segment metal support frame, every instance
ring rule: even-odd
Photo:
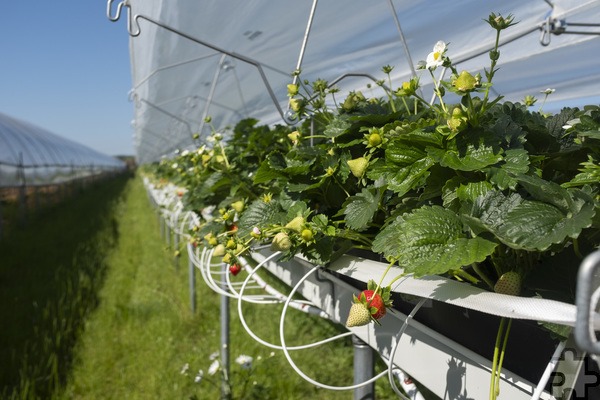
[[[188,257],[189,284],[189,288],[190,308],[192,313],[196,313],[196,307],[197,303],[196,296],[196,281],[195,272],[196,268],[193,262],[191,257]]]
[[[203,40],[192,36],[184,32],[155,20],[147,16],[139,14],[132,15],[130,5],[125,1],[121,1],[117,6],[116,12],[113,16],[112,9],[112,4],[115,0],[107,0],[107,16],[109,20],[114,22],[119,20],[122,12],[122,8],[125,7],[128,9],[128,31],[131,37],[135,37],[139,36],[141,32],[139,21],[141,19],[151,23],[186,39],[209,48],[255,67],[259,74],[271,99],[283,121],[289,124],[293,124],[293,121],[289,121],[284,111],[283,111],[267,78],[261,63],[253,59],[237,53],[228,51]]]
[[[370,346],[359,337],[353,334],[352,338],[352,342],[354,350],[354,384],[359,384],[373,378],[374,374],[374,351],[371,346]],[[354,400],[375,400],[375,383],[373,383],[354,389]]]
[[[600,299],[600,288],[596,287],[600,271],[600,251],[595,251],[586,257],[581,264],[578,273],[576,299],[577,312],[576,323],[574,330],[575,342],[580,349],[589,353],[597,355],[600,354],[600,343],[596,338],[594,327],[594,316],[596,308]]]
[[[229,383],[230,373],[230,365],[229,361],[230,357],[229,345],[230,341],[229,332],[230,324],[229,301],[229,297],[225,295],[221,295],[220,308],[220,321],[221,325],[220,330],[221,335],[220,340],[221,347],[220,351],[221,357],[222,379],[221,384],[221,400],[228,400],[232,398],[231,388]],[[223,290],[228,290],[226,278],[226,274],[228,271],[228,267],[226,263],[221,264],[222,271],[221,282],[221,286]]]

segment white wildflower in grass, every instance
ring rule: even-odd
[[[275,356],[275,352],[271,352],[270,355],[270,357],[274,357]]]
[[[240,365],[242,369],[250,369],[252,368],[252,364],[253,358],[249,356],[245,355],[241,355],[237,357],[235,361]]]
[[[204,375],[204,374],[203,370],[199,370],[197,374],[194,379],[195,384],[196,383],[200,383]]]
[[[443,64],[444,56],[446,49],[446,43],[442,41],[438,41],[435,45],[432,52],[427,56],[426,63],[426,68],[432,70],[432,71]]]
[[[187,374],[187,373],[189,369],[189,363],[185,363],[182,368],[180,372],[183,375]]]
[[[212,376],[212,375],[216,374],[220,367],[220,363],[219,360],[214,360],[212,364],[210,366],[208,370],[208,374]]]
[[[213,352],[209,357],[210,360],[212,361],[218,358],[219,354],[218,350],[217,352]],[[212,212],[212,211],[213,210],[209,211]]]
[[[178,163],[173,163],[172,166],[173,169],[177,169],[178,167]]]
[[[189,152],[188,150],[184,150],[181,152],[181,156],[186,156],[190,153]]]
[[[548,88],[544,90],[540,92],[540,93],[548,95],[554,93],[556,89]]]

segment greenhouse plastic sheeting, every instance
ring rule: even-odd
[[[265,124],[284,124],[288,101],[286,85],[292,81],[292,73],[298,65],[304,38],[307,37],[301,64],[302,78],[312,81],[318,78],[331,82],[345,74],[369,74],[345,78],[336,85],[340,90],[337,99],[344,99],[349,90],[362,90],[366,95],[381,97],[383,93],[366,85],[385,77],[381,69],[384,65],[394,66],[391,86],[397,87],[412,77],[416,63],[425,59],[438,40],[449,43],[448,57],[460,68],[476,73],[489,66],[489,52],[495,42],[495,33],[485,21],[491,12],[505,16],[513,14],[518,23],[504,31],[501,37],[499,71],[495,76],[493,92],[505,96],[505,100],[520,101],[527,95],[544,98],[540,92],[548,88],[557,89],[546,101],[544,112],[564,106],[581,106],[598,102],[600,91],[600,28],[580,24],[597,24],[600,19],[600,1],[555,0],[551,1],[492,1],[374,0],[314,1],[218,0],[130,0],[118,4],[109,0],[107,10],[111,20],[128,12],[133,86],[130,97],[134,104],[134,141],[139,162],[152,162],[179,149],[197,145],[192,138],[198,132],[202,142],[211,129],[223,129],[246,117],[253,117]],[[432,95],[432,79],[423,71],[417,71],[425,98]],[[305,34],[313,5],[314,14],[309,35]],[[559,28],[560,35],[545,32],[548,27]],[[205,116],[212,116],[212,127],[204,123]]]
[[[123,169],[125,165],[121,160],[105,155],[87,147],[56,135],[48,131],[28,123],[0,113],[0,187],[5,187],[25,185],[31,186],[36,185],[57,183],[95,174],[103,171]]]

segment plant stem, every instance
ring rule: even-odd
[[[572,240],[573,244],[573,249],[575,254],[579,259],[583,259],[584,258],[580,251],[579,245],[578,243],[578,239],[574,239]]]
[[[508,319],[508,323],[505,330],[503,342],[497,369],[497,373],[495,385],[495,394],[497,397],[500,393],[500,375],[502,368],[507,343],[512,323],[512,319]]]
[[[501,343],[504,330],[504,327],[506,323],[506,318],[502,317],[499,326],[495,343],[492,364],[491,378],[490,385],[489,400],[496,400],[496,375],[498,372],[498,362],[500,350],[500,343]]]
[[[429,71],[431,75],[431,76],[434,83],[434,91],[436,95],[439,99],[441,108],[447,116],[448,112],[442,96],[441,92],[439,88],[439,83],[435,78],[434,74],[430,69]]]
[[[450,271],[455,277],[464,279],[475,285],[479,283],[479,280],[475,277],[464,270],[459,268],[460,269],[455,269]]]
[[[479,264],[475,262],[471,265],[473,269],[476,273],[490,288],[490,289],[494,290],[494,284],[479,266]]]

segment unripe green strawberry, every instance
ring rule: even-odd
[[[237,245],[234,239],[229,239],[226,244],[226,248],[231,250],[236,249]]]
[[[236,212],[241,213],[243,210],[245,206],[244,202],[242,199],[231,204],[231,206]]]
[[[306,242],[309,242],[313,240],[314,235],[311,229],[304,229],[303,231],[302,229],[301,235],[302,239]]]
[[[302,216],[298,216],[293,219],[285,225],[285,228],[290,229],[296,232],[301,233],[304,226],[305,221],[303,217]]]
[[[362,178],[363,175],[366,169],[368,164],[368,160],[364,157],[359,157],[359,158],[348,160],[347,163],[353,175],[357,178]]]
[[[232,257],[230,253],[226,253],[222,258],[222,262],[228,264],[229,264],[232,258]]]
[[[494,287],[494,291],[497,293],[518,296],[521,291],[522,280],[521,276],[518,272],[514,271],[509,271],[500,276]]]
[[[217,246],[218,245],[218,241],[216,237],[211,237],[208,241],[209,245],[213,246]]]
[[[290,249],[292,245],[292,243],[287,233],[283,232],[278,232],[274,237],[271,245],[271,249],[275,251],[286,251]]]
[[[216,257],[225,255],[226,250],[224,245],[222,244],[217,244],[219,245],[215,246],[213,253],[213,256],[217,256]]]
[[[361,303],[353,303],[349,312],[348,317],[346,323],[346,327],[351,327],[367,325],[371,322],[371,314],[369,310],[365,304]]]
[[[374,147],[376,147],[382,143],[382,139],[380,134],[376,131],[375,131],[369,135],[368,138],[368,142],[369,146]]]

